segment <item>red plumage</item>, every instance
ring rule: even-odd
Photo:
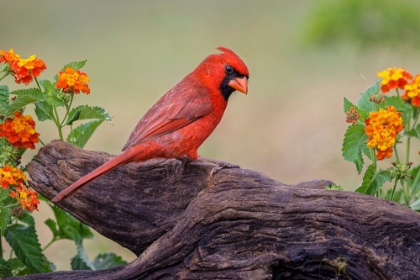
[[[58,194],[52,201],[57,202],[69,196],[82,186],[106,172],[120,165],[132,162],[140,162],[155,158],[179,158],[186,156],[191,159],[198,159],[197,151],[199,147],[215,129],[221,120],[227,105],[227,101],[231,93],[236,90],[247,93],[247,83],[249,75],[248,69],[244,62],[232,51],[223,47],[218,47],[222,53],[210,55],[199,64],[197,68],[171,89],[156,102],[141,119],[131,134],[121,153],[114,158],[78,180]]]

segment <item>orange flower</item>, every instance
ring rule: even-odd
[[[378,73],[377,76],[384,79],[381,82],[381,89],[382,93],[385,93],[393,89],[399,88],[404,90],[404,86],[408,83],[408,81],[412,79],[412,75],[409,72],[402,68],[389,68],[385,70]]]
[[[35,123],[30,115],[22,116],[21,112],[15,112],[14,114],[15,118],[9,118],[2,124],[0,124],[0,137],[6,137],[9,142],[14,146],[19,148],[19,149],[24,147],[27,148],[36,149],[34,144],[38,142],[38,138],[39,134],[35,130]]]
[[[88,85],[86,84],[91,81],[90,80],[87,76],[87,74],[79,70],[75,70],[70,67],[67,67],[63,73],[63,71],[59,71],[59,75],[58,80],[56,84],[56,88],[62,88],[64,93],[65,92],[73,92],[77,94],[81,92],[88,94],[90,93],[90,89]]]
[[[46,69],[45,63],[34,55],[31,56],[27,59],[22,59],[19,54],[15,54],[13,49],[11,49],[7,52],[0,50],[0,62],[8,63],[12,72],[14,73],[15,82],[19,84],[22,82],[27,85],[33,80],[33,77],[38,77],[42,71]]]
[[[23,183],[20,183],[18,187],[15,188],[15,190],[10,192],[10,196],[16,199],[21,204],[23,209],[27,210],[32,212],[34,209],[38,211],[38,205],[40,202],[38,198],[38,194],[32,189],[28,189]]]
[[[403,122],[401,117],[401,113],[397,112],[396,108],[392,106],[387,106],[386,110],[380,108],[379,112],[370,112],[369,117],[365,121],[366,125],[365,130],[366,135],[369,137],[367,143],[366,143],[369,148],[377,149],[376,155],[379,161],[384,159],[392,156],[392,148],[395,144],[395,140],[398,134],[404,127]]]
[[[405,93],[400,97],[405,100],[412,103],[413,106],[420,107],[420,75],[416,75],[412,81],[406,85],[405,86]]]
[[[0,173],[1,187],[5,189],[7,189],[11,186],[17,186],[27,180],[26,176],[25,175],[22,170],[16,168],[9,165],[0,168]]]

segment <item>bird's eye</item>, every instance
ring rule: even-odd
[[[231,74],[235,71],[234,70],[232,66],[228,65],[225,66],[226,72],[226,73]]]

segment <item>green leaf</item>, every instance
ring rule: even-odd
[[[407,105],[401,97],[397,96],[389,96],[391,97],[386,97],[386,101],[388,105],[395,107],[398,110],[396,111],[402,112],[406,110],[408,108]]]
[[[387,105],[383,103],[377,105],[373,102],[369,100],[372,94],[375,94],[379,92],[381,79],[376,84],[368,88],[360,97],[357,102],[358,107],[362,110],[366,112],[376,111],[375,105],[377,107],[384,107]]]
[[[23,264],[20,260],[16,258],[12,258],[12,259],[7,260],[7,262],[11,268],[14,276],[18,276],[22,275],[33,274],[34,272],[29,268]]]
[[[68,119],[66,123],[68,125],[72,125],[74,121],[81,120],[96,119],[101,120],[105,120],[112,124],[111,118],[108,112],[106,112],[103,108],[96,106],[92,107],[85,105],[80,105],[70,111]]]
[[[53,205],[50,205],[53,211],[57,221],[57,225],[53,220],[49,219],[45,222],[47,226],[51,229],[56,239],[69,239],[74,241],[79,244],[82,242],[82,239],[90,238],[94,237],[89,227],[80,222],[68,213]],[[58,229],[56,228],[58,224]]]
[[[67,140],[67,142],[73,143],[75,145],[81,148],[85,147],[84,146],[95,131],[103,121],[104,120],[95,120],[83,124],[72,130],[72,132],[68,135]]]
[[[97,256],[93,262],[93,266],[94,266],[96,270],[98,270],[110,268],[121,265],[127,264],[127,262],[123,260],[120,256],[118,256],[114,253],[102,253]]]
[[[63,99],[59,97],[55,91],[52,92],[45,95],[45,101],[49,103],[48,104],[52,106],[53,107],[57,107],[66,105]]]
[[[411,186],[410,189],[412,189],[412,194],[417,194],[420,190],[420,165],[413,168],[413,169],[411,173],[412,177],[413,175],[413,180],[410,180],[408,181],[410,186]]]
[[[0,85],[0,116],[7,116],[9,109],[9,92],[8,87],[4,85]]]
[[[418,138],[420,138],[420,124],[417,124],[416,127],[408,131],[404,131],[406,132],[403,134],[410,136]]]
[[[54,87],[52,83],[48,80],[44,79],[38,79],[39,82],[44,89],[45,93],[48,93],[54,91]]]
[[[28,267],[35,272],[47,272],[51,271],[49,264],[45,256],[43,255],[41,247],[38,241],[38,238],[34,226],[26,226],[18,224],[15,224],[8,227],[6,231],[5,237],[10,246],[12,247],[15,253],[17,258],[24,264]]]
[[[420,198],[416,200],[410,207],[411,209],[416,211],[420,211]]]
[[[389,171],[385,170],[384,171],[376,172],[376,168],[374,164],[371,164],[366,171],[364,175],[362,183],[356,190],[356,192],[371,195],[375,195],[375,194],[383,185],[386,181],[390,181],[391,177]]]
[[[0,258],[0,279],[2,279],[13,276],[12,271],[12,269],[8,263],[2,258]]]
[[[27,212],[25,212],[21,214],[18,218],[20,221],[29,226],[35,227],[35,221],[32,215]]]
[[[342,147],[342,155],[345,160],[355,163],[358,173],[360,174],[362,170],[364,162],[362,155],[362,149],[366,146],[367,136],[364,131],[364,127],[358,123],[353,125],[349,126],[345,134]]]
[[[43,101],[44,97],[43,93],[38,89],[34,88],[30,89],[22,90],[12,92],[9,94],[13,94],[17,95],[17,97],[11,104],[9,110],[9,115],[21,109],[27,105],[39,101]]]
[[[8,198],[9,196],[9,192],[10,194],[9,190],[1,188],[0,189],[0,202],[1,202]]]
[[[6,231],[7,227],[11,220],[11,215],[10,208],[8,208],[3,206],[1,207],[0,208],[0,228],[1,236],[5,236],[4,235]]]
[[[77,253],[75,257],[73,259],[72,257],[71,264],[72,270],[96,270],[94,266],[90,260],[89,259],[84,248],[80,243],[77,247]]]
[[[63,65],[62,71],[66,71],[64,70],[68,67],[70,67],[75,70],[79,70],[80,69],[86,64],[87,60],[82,60],[84,61],[72,62],[71,62],[67,64],[64,67]]]
[[[45,101],[35,102],[35,112],[38,118],[38,120],[43,121],[47,120],[54,119],[53,107],[47,102]]]
[[[357,106],[355,105],[346,98],[344,98],[344,113],[348,112],[352,108],[354,108],[360,116],[359,120],[362,121],[364,121],[366,118],[368,114],[368,113],[362,110]]]

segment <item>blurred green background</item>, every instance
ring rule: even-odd
[[[354,102],[365,89],[377,81],[376,72],[391,66],[404,67],[414,74],[419,72],[420,55],[418,49],[419,20],[414,12],[420,10],[414,1],[370,1],[342,1],[278,0],[268,1],[222,0],[202,1],[133,1],[80,0],[64,1],[40,0],[36,1],[0,0],[0,49],[5,50],[12,48],[23,57],[35,54],[46,62],[48,68],[40,77],[50,79],[67,62],[89,59],[83,70],[91,77],[91,94],[77,96],[76,105],[85,104],[103,106],[113,117],[114,126],[103,124],[84,148],[117,154],[125,143],[132,129],[150,106],[163,94],[197,66],[208,55],[216,52],[215,47],[223,46],[233,49],[247,64],[250,70],[249,92],[247,96],[236,94],[231,97],[229,107],[221,124],[200,149],[201,155],[239,164],[243,168],[255,169],[287,184],[316,179],[329,179],[349,190],[354,190],[361,179],[352,163],[344,161],[341,156],[341,141],[347,126],[342,108],[344,96]],[[68,241],[61,241],[48,248],[46,255],[61,269],[69,269],[69,259],[75,255],[75,246]],[[114,251],[129,261],[134,260],[134,254],[97,235],[85,244],[91,258],[101,252]],[[51,213],[47,207],[42,206],[40,212],[35,214],[42,247],[50,240],[51,236],[43,222]],[[51,123],[38,123],[36,127],[45,143],[58,137]],[[10,77],[6,82],[13,88],[17,88]]]

